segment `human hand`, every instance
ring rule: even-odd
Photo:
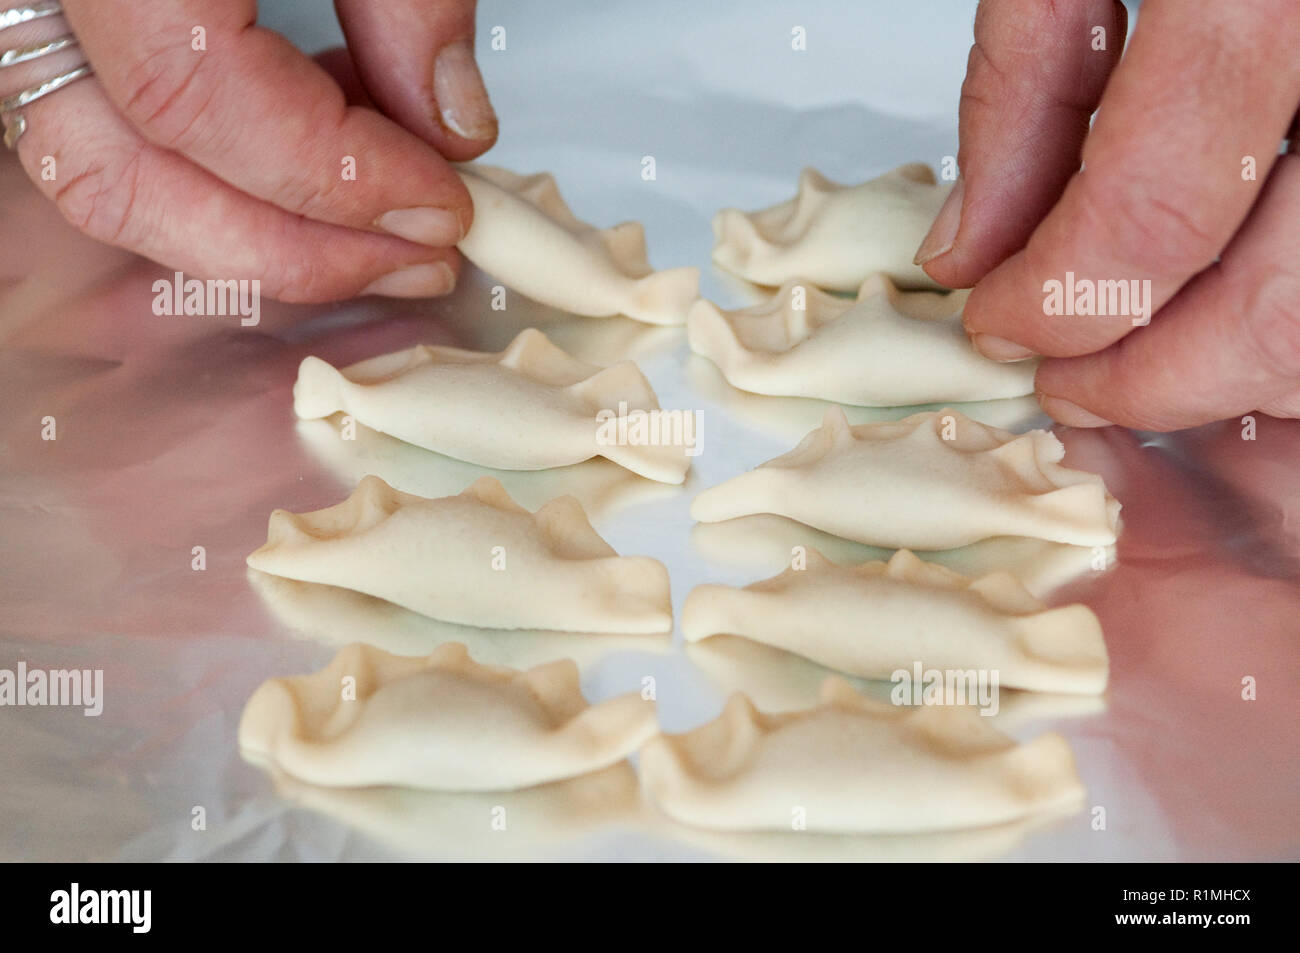
[[[1042,356],[1035,383],[1044,409],[1062,423],[1087,427],[1116,423],[1149,430],[1172,430],[1257,410],[1277,416],[1300,417],[1300,157],[1277,154],[1300,105],[1300,18],[1289,0],[1240,0],[1229,5],[1147,0],[1121,63],[1127,13],[1114,0],[1076,0],[1048,5],[1035,0],[982,0],[960,105],[960,182],[917,255],[929,275],[952,288],[975,285],[963,317],[976,347],[995,360]],[[1100,287],[1106,281],[1150,281],[1145,314],[1096,315],[1049,313],[1047,281],[1067,283],[1067,271]],[[1104,31],[1105,49],[1096,48],[1097,27]],[[1090,132],[1088,117],[1101,104]]]
[[[89,61],[94,73],[6,114],[5,123],[26,122],[15,148],[27,175],[76,227],[94,238],[135,251],[170,267],[211,278],[259,279],[263,294],[286,301],[324,301],[369,293],[403,297],[443,294],[454,286],[460,259],[454,247],[473,221],[470,197],[449,162],[474,158],[494,143],[498,126],[473,57],[475,0],[335,0],[351,54],[310,60],[278,34],[256,26],[256,0],[63,0],[64,14],[39,16],[0,31],[0,50],[38,46],[72,31],[79,43],[0,68],[0,96],[11,96]],[[21,6],[0,0],[0,11]]]

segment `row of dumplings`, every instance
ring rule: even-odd
[[[494,166],[469,163],[457,167],[475,205],[475,223],[458,248],[476,265],[529,298],[578,315],[600,317],[621,314],[651,324],[681,325],[698,298],[698,269],[691,267],[655,272],[649,265],[643,229],[633,221],[602,230],[579,220],[563,200],[553,177],[546,173],[524,177]],[[948,194],[925,165],[908,164],[858,186],[840,187],[812,169],[804,170],[794,199],[752,214],[726,208],[714,218],[715,263],[758,286],[776,286],[796,278],[828,291],[853,292],[870,276],[878,273],[907,288],[939,288],[910,258]]]
[[[578,665],[567,659],[524,671],[476,663],[460,643],[446,643],[425,658],[397,656],[360,643],[343,648],[329,667],[315,674],[268,680],[253,694],[240,720],[239,741],[246,758],[323,789],[387,787],[468,793],[532,789],[567,779],[595,775],[639,752],[640,780],[652,803],[673,820],[702,829],[877,834],[932,832],[1003,824],[1077,809],[1084,795],[1067,742],[1053,733],[1019,745],[967,707],[898,707],[865,698],[840,678],[827,678],[815,708],[771,714],[760,711],[742,693],[732,696],[719,718],[682,735],[660,733],[653,703],[634,692],[590,706],[580,691]]]
[[[472,261],[522,294],[566,311],[591,317],[621,314],[654,324],[687,324],[690,347],[717,365],[728,382],[739,389],[764,395],[809,397],[863,406],[890,406],[998,399],[1032,394],[1035,361],[1002,364],[985,359],[970,345],[959,320],[966,293],[944,294],[910,258],[947,194],[926,166],[913,163],[857,186],[838,186],[811,169],[804,170],[794,199],[751,214],[727,208],[714,217],[714,262],[757,286],[781,286],[773,298],[753,307],[726,312],[698,296],[698,270],[690,268],[651,272],[640,225],[630,221],[602,231],[578,221],[565,204],[549,174],[523,178],[490,166],[466,165],[460,170],[476,204],[476,223],[461,248]]]
[[[593,317],[621,314],[651,324],[687,325],[690,348],[715,363],[731,386],[757,394],[816,398],[861,406],[890,406],[1003,399],[1033,393],[1034,361],[1003,364],[986,359],[972,348],[959,321],[965,292],[943,294],[909,258],[947,192],[924,165],[908,165],[858,186],[842,187],[807,169],[795,199],[752,214],[726,208],[715,219],[714,262],[759,286],[781,286],[774,296],[754,307],[725,311],[698,296],[698,268],[650,269],[641,224],[628,221],[603,231],[578,220],[564,203],[550,174],[522,177],[494,167],[467,163],[459,170],[476,205],[475,223],[459,247],[470,260],[524,296],[574,314]],[[434,362],[507,360],[549,382],[575,387],[598,371],[529,340],[502,355],[433,354]],[[399,375],[431,357],[418,349],[357,364],[346,376]],[[655,395],[638,373],[620,366],[610,377],[581,387],[596,396],[622,385],[652,404]],[[312,373],[329,383],[322,367],[312,366]]]
[[[453,642],[424,659],[396,656],[369,646],[349,646],[322,674],[267,682],[248,704],[238,734],[244,753],[306,784],[350,788],[387,785],[442,791],[516,790],[596,772],[640,750],[640,773],[651,801],[672,819],[700,827],[731,830],[788,830],[794,810],[807,830],[850,833],[924,831],[995,824],[1078,805],[1083,791],[1065,741],[1054,734],[1018,746],[969,708],[902,709],[863,698],[839,678],[828,679],[816,708],[777,714],[760,713],[744,694],[734,694],[720,720],[676,737],[657,733],[651,705],[634,694],[587,709],[573,661],[554,662],[525,673],[478,664]],[[485,477],[460,495],[431,501],[396,491],[370,476],[344,504],[307,514],[274,513],[266,545],[248,558],[256,569],[315,584],[353,589],[429,615],[475,626],[654,633],[672,627],[666,569],[652,558],[618,556],[597,534],[574,499],[561,497],[532,514],[512,502],[497,481]],[[735,633],[865,678],[887,678],[923,651],[927,664],[945,669],[994,668],[1005,685],[1044,692],[1098,694],[1107,684],[1107,654],[1095,616],[1081,605],[1047,609],[1004,572],[973,581],[900,550],[889,562],[842,568],[810,549],[805,565],[744,589],[702,585],[687,597],[681,625],[688,642]],[[497,569],[484,556],[502,543],[507,562]],[[339,690],[350,676],[352,697]]]
[[[855,541],[891,547],[949,548],[998,535],[1026,536],[1085,546],[1113,544],[1119,507],[1098,476],[1060,466],[1065,449],[1051,432],[1036,429],[1020,436],[976,422],[953,410],[916,414],[898,421],[850,426],[842,408],[831,407],[822,424],[789,453],[702,495],[692,508],[695,518],[711,522],[757,512],[776,513]],[[690,465],[690,447],[678,442],[607,439],[598,423],[604,413],[615,425],[660,409],[650,383],[631,361],[600,369],[576,360],[551,343],[540,330],[527,329],[499,354],[424,345],[371,359],[340,370],[313,356],[303,360],[294,389],[294,409],[301,419],[318,419],[342,412],[370,428],[416,446],[477,465],[504,470],[535,470],[562,467],[601,456],[653,481],[682,484]]]
[[[249,702],[239,732],[245,753],[311,785],[395,785],[442,791],[515,790],[599,771],[639,750],[643,784],[666,815],[689,824],[724,829],[789,829],[792,805],[807,813],[809,829],[859,832],[921,831],[994,824],[1079,801],[1083,794],[1065,741],[1053,734],[1019,746],[968,709],[899,709],[862,698],[842,679],[827,679],[818,707],[767,715],[738,693],[718,720],[679,737],[659,734],[651,704],[633,695],[587,707],[571,660],[520,672],[478,664],[452,642],[425,658],[395,657],[370,646],[351,645],[321,674],[266,682]],[[701,585],[685,601],[681,628],[689,642],[736,634],[855,676],[882,680],[924,652],[927,666],[998,670],[1004,686],[1092,696],[1105,690],[1109,666],[1099,623],[1084,605],[1049,609],[1005,571],[971,579],[913,555],[1008,535],[1097,548],[1115,542],[1119,507],[1097,476],[1061,467],[1062,445],[1045,430],[1016,436],[946,410],[854,427],[834,407],[794,450],[697,496],[690,512],[704,524],[770,514],[846,540],[900,550],[888,561],[843,567],[809,548],[801,565],[745,588]],[[796,199],[751,215],[727,209],[715,219],[715,261],[746,279],[782,288],[765,304],[728,313],[699,298],[696,269],[650,270],[639,224],[597,230],[573,217],[548,174],[524,178],[489,166],[463,166],[477,218],[461,249],[475,263],[527,297],[585,316],[623,314],[653,324],[686,324],[692,349],[714,361],[732,385],[748,391],[880,406],[1011,397],[1032,392],[1033,365],[998,365],[973,352],[960,326],[961,295],[902,290],[931,283],[908,259],[944,197],[927,168],[911,165],[860,186],[840,187],[806,170]],[[310,514],[272,513],[266,544],[247,558],[252,568],[281,578],[354,590],[427,616],[483,628],[650,634],[673,628],[667,570],[654,558],[620,556],[598,535],[577,500],[560,496],[530,513],[487,476],[455,496],[426,499],[367,475],[346,502]],[[601,440],[592,421],[616,407],[620,418],[660,410],[654,390],[634,363],[590,366],[528,328],[499,354],[424,345],[338,369],[312,356],[303,361],[294,390],[294,412],[309,421],[342,412],[376,432],[480,467],[525,471],[564,467],[600,456],[654,482],[684,483],[691,456],[681,444]],[[356,679],[356,698],[340,701],[339,679]]]
[[[459,495],[430,500],[394,489],[371,475],[341,504],[300,515],[277,509],[270,518],[267,543],[247,557],[251,568],[282,578],[352,590],[445,622],[482,628],[649,635],[669,632],[673,626],[668,571],[660,561],[644,556],[619,556],[593,527],[574,497],[558,497],[532,513],[515,503],[496,479],[484,476]],[[689,642],[720,635],[737,635],[786,650],[850,675],[879,680],[911,665],[923,643],[927,664],[952,669],[997,669],[1004,686],[1034,691],[1089,694],[1104,692],[1109,671],[1105,644],[1095,615],[1082,604],[1049,609],[1008,572],[993,572],[974,580],[901,549],[888,561],[844,567],[807,548],[797,566],[743,589],[703,584],[687,595],[681,629]]]

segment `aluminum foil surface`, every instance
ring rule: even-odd
[[[311,789],[243,762],[234,739],[242,704],[265,678],[320,669],[341,645],[358,639],[412,655],[457,638],[481,661],[526,666],[562,656],[577,658],[590,700],[634,690],[652,675],[663,729],[682,732],[718,715],[729,692],[744,688],[764,708],[810,705],[824,669],[737,641],[687,650],[680,640],[476,631],[253,576],[243,558],[263,541],[271,509],[309,510],[340,501],[365,472],[429,497],[458,492],[483,471],[364,430],[354,446],[340,441],[331,421],[296,422],[289,395],[299,360],[312,353],[339,365],[421,342],[494,350],[531,325],[588,362],[635,358],[667,407],[701,411],[703,450],[685,487],[656,485],[598,464],[559,474],[507,475],[507,488],[530,509],[559,492],[574,492],[618,552],[653,555],[670,568],[675,612],[699,582],[744,584],[777,572],[788,554],[780,525],[695,525],[687,512],[695,493],[789,449],[823,417],[823,403],[741,394],[687,348],[684,331],[617,319],[578,319],[510,295],[504,312],[489,308],[491,280],[469,268],[453,297],[424,303],[367,299],[309,308],[264,301],[258,325],[242,327],[238,318],[155,316],[152,283],[170,270],[78,237],[5,156],[0,174],[0,667],[102,669],[102,712],[35,706],[0,708],[0,859],[345,860],[400,858],[625,859],[1004,859],[1115,860],[1295,859],[1300,838],[1300,421],[1235,420],[1163,438],[1123,430],[1059,431],[1070,465],[1101,473],[1123,505],[1124,530],[1111,566],[1095,569],[1088,554],[1018,548],[1003,552],[1055,603],[1082,599],[1100,615],[1112,660],[1112,687],[1101,700],[1006,696],[997,723],[1016,738],[1060,730],[1071,743],[1089,796],[1083,812],[1041,824],[925,837],[706,834],[669,823],[641,801],[632,767],[613,769],[576,788],[493,796]],[[792,195],[799,168],[810,163],[838,181],[860,181],[908,160],[938,165],[956,150],[956,106],[974,3],[818,3],[793,15],[779,3],[524,3],[481,2],[478,52],[501,119],[502,142],[486,159],[524,173],[550,169],[578,216],[601,226],[643,220],[654,266],[702,265],[705,296],[735,306],[752,293],[710,266],[710,216],[721,206],[762,207]],[[337,35],[327,3],[266,3],[264,17],[313,49]],[[979,419],[1016,430],[1050,424],[1031,398],[961,408]],[[501,803],[519,822],[496,832],[484,820]],[[906,410],[849,410],[853,422],[902,416]],[[808,50],[791,51],[792,26],[806,27]],[[488,49],[493,25],[506,28],[507,49]],[[656,178],[642,178],[643,157],[654,156]]]

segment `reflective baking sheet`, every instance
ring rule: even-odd
[[[503,479],[525,506],[573,491],[617,550],[658,557],[670,568],[675,612],[692,586],[707,581],[744,584],[780,570],[792,528],[774,519],[696,527],[687,511],[696,492],[785,451],[820,420],[825,404],[741,395],[686,348],[683,331],[566,316],[511,295],[504,313],[488,308],[490,281],[470,268],[454,297],[430,302],[357,301],[313,308],[264,303],[259,325],[243,328],[235,318],[155,317],[150,285],[169,271],[75,236],[6,157],[0,161],[0,398],[0,667],[103,669],[104,705],[98,718],[70,708],[0,708],[0,857],[7,859],[165,859],[600,858],[1181,860],[1295,858],[1300,851],[1300,480],[1300,423],[1232,421],[1163,439],[1122,430],[1059,432],[1071,465],[1100,472],[1124,506],[1125,529],[1112,568],[1095,571],[1090,554],[1020,542],[946,555],[959,568],[1012,564],[1054,603],[1081,598],[1100,614],[1112,660],[1112,687],[1104,700],[1085,702],[1006,694],[996,722],[1018,738],[1056,729],[1070,740],[1089,794],[1084,812],[1038,824],[915,838],[705,835],[663,821],[641,803],[628,765],[570,784],[509,795],[460,796],[394,791],[319,791],[274,778],[240,760],[234,733],[243,702],[264,678],[319,669],[342,643],[360,639],[409,654],[458,638],[482,661],[524,666],[566,655],[578,659],[592,700],[636,689],[652,675],[664,729],[681,732],[718,715],[727,693],[743,688],[769,709],[811,704],[824,669],[734,640],[684,651],[679,634],[660,639],[485,632],[446,625],[343,593],[252,577],[243,565],[276,506],[302,511],[339,501],[367,471],[425,496],[458,492],[482,471],[365,431],[352,446],[327,422],[296,424],[289,402],[297,362],[309,352],[341,364],[423,341],[494,350],[531,325],[590,362],[637,359],[666,406],[703,412],[703,451],[685,488],[656,486],[600,464]],[[804,163],[855,182],[912,159],[938,165],[956,150],[955,105],[970,35],[973,3],[851,3],[691,2],[513,3],[480,3],[479,54],[502,119],[502,141],[489,158],[521,172],[551,169],[578,216],[603,226],[628,218],[644,221],[655,266],[704,265],[703,293],[725,305],[746,302],[749,291],[709,267],[710,215],[723,204],[756,207],[787,198]],[[266,4],[264,17],[314,49],[338,35],[327,3]],[[963,408],[980,419],[1015,429],[1048,424],[1030,399]],[[833,558],[869,558],[875,551],[823,539]],[[504,27],[506,50],[488,48],[491,27]],[[850,410],[854,422],[907,413]],[[507,830],[490,828],[494,807],[506,807]],[[643,156],[655,157],[655,180],[642,179]],[[46,417],[55,418],[56,440],[41,439]],[[808,49],[790,49],[799,25]],[[191,568],[201,545],[207,568]]]

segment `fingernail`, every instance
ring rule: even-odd
[[[448,209],[432,207],[414,207],[394,210],[385,213],[375,220],[374,224],[388,232],[404,239],[421,244],[439,247],[450,247],[464,238],[465,232],[458,214]]]
[[[497,130],[497,118],[491,104],[471,47],[467,41],[459,41],[445,47],[437,56],[434,66],[434,95],[443,124],[460,137],[471,140],[493,139]]]
[[[1066,425],[1083,428],[1093,428],[1110,426],[1114,423],[1084,409],[1069,401],[1044,394],[1039,394],[1037,399],[1045,412],[1054,419]]]
[[[1002,362],[1013,362],[1023,360],[1034,356],[1033,352],[1023,346],[1002,338],[990,334],[976,333],[971,338],[973,346],[983,355],[995,361]]]
[[[361,291],[360,295],[377,295],[399,298],[412,298],[436,296],[448,293],[454,288],[456,281],[454,271],[444,262],[408,266],[383,276],[369,284]]]
[[[950,251],[954,244],[960,224],[964,191],[964,179],[960,174],[958,178],[916,254],[913,264],[922,265]]]

